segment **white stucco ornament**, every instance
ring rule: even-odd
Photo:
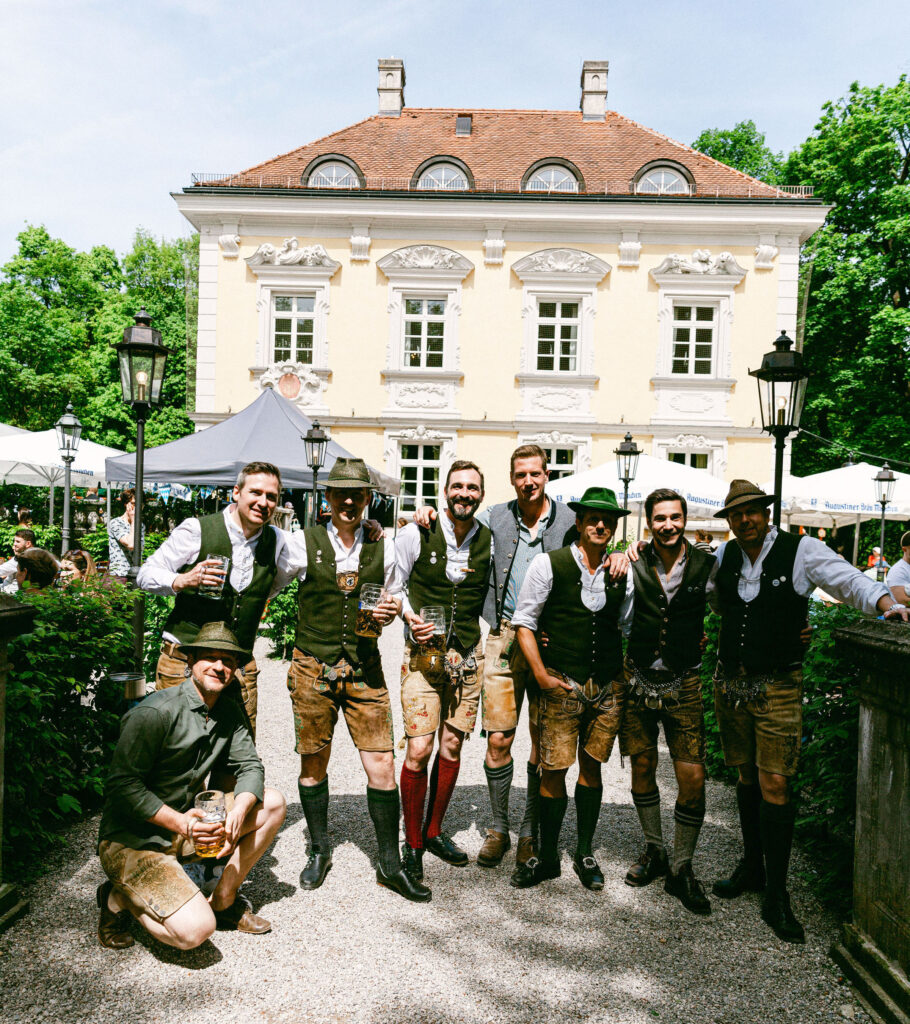
[[[235,233],[220,234],[218,240],[224,259],[234,259],[239,256],[240,248],[240,236]]]
[[[305,407],[319,402],[327,383],[306,364],[294,362],[275,363],[264,371],[259,378],[260,389],[272,388],[287,399]]]
[[[265,265],[284,266],[331,267],[338,264],[328,256],[324,247],[318,243],[308,246],[301,247],[297,238],[286,238],[280,249],[270,243],[262,243],[253,254],[245,260],[250,267]]]
[[[400,249],[388,254],[378,261],[378,266],[384,271],[392,269],[469,271],[474,265],[461,254],[447,248],[433,245],[414,245]]]
[[[759,244],[754,248],[755,258],[755,268],[763,270],[772,269],[774,260],[777,256],[779,251],[776,246],[768,244]]]
[[[555,248],[535,252],[516,262],[512,267],[518,275],[537,272],[544,273],[588,273],[595,272],[603,276],[610,270],[609,265],[591,254],[578,249],[562,248]]]
[[[731,252],[723,251],[715,257],[707,249],[699,249],[694,251],[690,258],[674,253],[669,255],[656,267],[650,272],[654,275],[667,274],[684,274],[722,276],[741,278],[747,271],[739,265]]]

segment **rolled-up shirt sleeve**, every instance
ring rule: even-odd
[[[547,554],[539,554],[531,561],[518,596],[516,611],[511,620],[513,627],[523,626],[536,632],[540,615],[553,586],[552,563]]]
[[[137,579],[137,584],[139,588],[150,593],[174,597],[173,583],[183,566],[194,563],[199,559],[201,543],[201,530],[198,519],[192,518],[183,521],[141,567]]]
[[[890,592],[885,583],[871,580],[849,562],[816,538],[804,537],[798,546],[794,569],[794,587],[804,596],[808,596],[817,586],[838,600],[870,615],[878,614],[877,603],[883,597],[891,597]]]
[[[106,784],[105,795],[118,817],[148,820],[158,812],[165,802],[147,787],[144,780],[151,774],[158,759],[170,725],[170,719],[153,707],[138,705],[123,720],[120,738],[113,757],[111,771]]]
[[[419,529],[414,523],[410,523],[401,530],[395,543],[396,574],[402,591],[402,615],[408,613],[413,614],[413,610],[407,595],[407,586],[412,570],[420,551],[420,534]]]
[[[402,596],[402,586],[398,569],[395,544],[387,539],[384,542],[384,586],[391,596],[398,598]]]
[[[295,578],[302,581],[306,577],[307,559],[304,531],[300,530],[293,533],[275,528],[278,535],[276,554],[276,575],[270,591],[270,598],[282,590]]]

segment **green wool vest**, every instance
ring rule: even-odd
[[[706,611],[706,587],[715,560],[714,556],[685,542],[687,553],[683,578],[672,600],[668,601],[657,572],[657,556],[651,545],[645,548],[637,562],[632,563],[633,580],[635,589],[633,622],[629,639],[628,652],[633,664],[646,670],[659,658],[670,669],[678,673],[698,665],[701,660],[701,642]]]
[[[758,595],[748,604],[739,597],[738,584],[744,555],[737,542],[731,541],[726,544],[716,578],[721,624],[718,646],[718,658],[727,674],[735,672],[741,667],[751,673],[773,672],[801,662],[806,652],[800,636],[808,616],[808,599],[796,593],[792,584],[794,563],[801,536],[780,531],[763,562]]]
[[[258,628],[276,573],[276,532],[269,526],[264,526],[255,549],[253,576],[247,588],[238,594],[230,584],[230,567],[220,599],[214,600],[199,596],[195,591],[181,591],[176,597],[174,606],[163,629],[175,636],[180,643],[192,643],[200,628],[208,622],[225,622],[246,649],[252,651]],[[232,558],[232,546],[223,515],[219,513],[198,518],[201,531],[200,554],[196,562],[183,566],[180,572],[186,572],[210,553]]]
[[[622,665],[622,639],[619,627],[619,616],[626,588],[625,577],[614,583],[607,576],[605,580],[606,603],[600,611],[592,612],[582,602],[582,575],[570,545],[547,553],[552,565],[553,585],[540,617],[538,631],[547,633],[548,643],[540,648],[542,660],[547,667],[563,673],[582,683],[592,678],[601,685],[617,677]]]
[[[326,526],[320,525],[303,530],[307,557],[306,577],[298,586],[298,613],[294,646],[325,664],[334,665],[344,658],[357,669],[366,661],[377,656],[378,640],[356,636],[355,630],[360,591],[363,584],[384,584],[384,540],[370,541],[364,537],[359,560],[357,583],[349,590],[342,590],[339,584],[335,553]]]
[[[416,614],[425,606],[443,606],[447,611],[447,621],[454,623],[449,635],[466,651],[472,649],[480,639],[480,618],[485,600],[491,557],[492,534],[487,527],[480,524],[469,545],[468,571],[461,583],[453,584],[446,575],[447,556],[445,536],[437,518],[428,529],[420,528],[421,540],[420,552],[412,569],[407,589],[410,604]]]

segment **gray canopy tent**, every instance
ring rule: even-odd
[[[144,465],[145,483],[174,483],[215,487],[233,486],[241,467],[252,461],[269,461],[280,469],[284,487],[292,489],[312,489],[313,473],[306,464],[303,437],[313,424],[296,406],[271,389],[266,389],[252,404],[212,427],[146,451]],[[135,480],[135,454],[106,459],[106,476],[111,481],[130,482]],[[369,467],[374,489],[383,494],[397,495],[401,487],[398,480]],[[337,457],[351,457],[351,453],[334,441],[328,441],[324,466],[319,471],[319,481],[324,482]]]

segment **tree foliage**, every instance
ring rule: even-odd
[[[895,86],[861,87],[855,82],[845,97],[826,104],[812,135],[787,161],[788,180],[814,184],[816,197],[834,205],[824,225],[803,249],[802,283],[808,299],[804,325],[804,350],[811,373],[802,425],[815,434],[841,442],[843,448],[825,448],[810,438],[799,437],[794,446],[794,469],[802,474],[838,466],[847,448],[910,461],[910,435],[906,429],[910,411],[910,299],[910,83],[903,75]]]
[[[128,450],[135,447],[135,423],[128,408],[122,403],[116,354],[113,347],[140,307],[145,306],[170,353],[163,389],[164,403],[149,419],[146,436],[149,446],[182,437],[193,429],[186,412],[187,336],[196,332],[193,321],[188,322],[187,309],[194,310],[198,260],[198,237],[162,242],[139,230],[132,249],[121,259],[108,247],[96,246],[84,254],[51,237],[44,227],[28,227],[18,235],[19,251],[0,271],[0,421],[34,430],[51,428],[71,398],[88,439]]]
[[[759,131],[752,120],[738,122],[732,129],[709,129],[702,132],[692,144],[694,149],[727,165],[774,186],[783,183],[784,157],[782,153],[774,153],[765,143],[765,134]]]

